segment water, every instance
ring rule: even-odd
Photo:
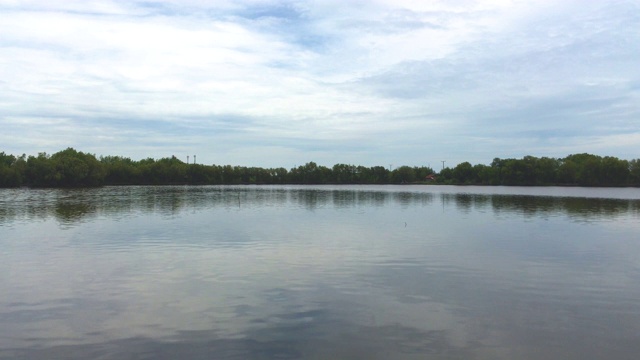
[[[265,187],[222,186],[180,187],[111,187],[83,190],[0,190],[0,359],[582,359],[637,359],[640,346],[640,189],[523,188],[419,186],[299,186]]]

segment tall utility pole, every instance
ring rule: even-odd
[[[196,164],[196,157],[195,153],[193,157],[194,159],[194,164]]]
[[[444,160],[440,162],[442,162],[442,168],[444,171],[444,166],[445,162]]]

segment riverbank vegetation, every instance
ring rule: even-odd
[[[537,186],[557,185],[590,186],[640,186],[640,159],[624,160],[608,156],[604,157],[588,154],[576,154],[561,158],[555,158],[526,156],[521,159],[494,159],[490,165],[462,163],[452,168],[445,168],[438,173],[428,166],[402,166],[392,169],[379,166],[368,167],[344,164],[337,164],[330,168],[311,162],[288,170],[284,168],[267,168],[221,165],[188,164],[175,157],[156,159],[149,158],[137,161],[122,156],[97,156],[69,148],[51,155],[42,152],[35,156],[13,156],[0,151],[0,187],[81,187],[111,185],[246,184],[401,184],[424,183],[467,185],[514,185]]]

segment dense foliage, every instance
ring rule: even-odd
[[[267,169],[254,167],[188,164],[174,157],[156,160],[151,158],[138,161],[118,156],[98,157],[69,148],[51,155],[42,152],[36,156],[23,155],[18,157],[0,152],[0,187],[73,187],[113,185],[214,184],[395,184],[433,182],[444,184],[523,185],[633,186],[640,186],[640,160],[621,160],[614,157],[603,157],[587,154],[570,155],[563,159],[527,157],[520,159],[494,159],[491,165],[472,165],[466,161],[453,168],[445,168],[432,180],[428,177],[434,173],[432,168],[403,166],[390,170],[382,166],[367,167],[343,164],[337,164],[330,168],[311,162],[288,170],[284,168]]]
[[[472,165],[467,162],[459,164],[454,169],[446,168],[441,172],[438,182],[453,184],[508,185],[542,186],[549,185],[600,186],[640,186],[640,159],[628,161],[609,156],[605,157],[583,153],[571,155],[561,159],[527,156],[521,159],[494,159],[491,165]]]

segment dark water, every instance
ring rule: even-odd
[[[114,187],[86,190],[0,190],[0,359],[582,359],[637,359],[640,355],[640,189],[521,188],[409,186],[391,187],[335,187]]]

